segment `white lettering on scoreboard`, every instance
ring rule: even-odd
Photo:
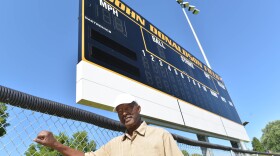
[[[111,11],[114,13],[112,14],[118,17],[119,16],[118,13],[117,9],[113,8],[113,7],[102,0],[100,0],[100,6],[101,6],[110,12]]]

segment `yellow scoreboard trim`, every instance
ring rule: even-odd
[[[85,12],[84,8],[84,4],[85,2],[84,1],[86,0],[82,0],[82,5],[81,3],[82,7],[82,16],[81,14],[82,18],[81,16],[82,20],[81,18],[82,22],[82,35],[81,33],[82,37],[81,35],[81,41],[82,43],[81,44],[82,60],[86,60],[85,57],[85,27],[84,29],[85,25],[85,17],[84,12]]]

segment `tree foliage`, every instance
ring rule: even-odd
[[[186,150],[182,150],[183,155],[185,156],[189,156],[189,154]]]
[[[7,119],[9,115],[6,111],[7,109],[7,108],[6,104],[0,102],[0,137],[1,137],[6,134],[6,128],[11,124],[7,123]]]
[[[195,153],[190,156],[203,156],[200,154]]]
[[[265,152],[265,150],[263,146],[259,140],[259,138],[258,140],[255,136],[252,141],[252,143],[253,151],[264,152]]]
[[[277,121],[269,122],[266,126],[263,130],[262,129],[263,134],[261,138],[261,142],[265,149],[274,152],[280,152],[280,120],[275,120]]]
[[[87,132],[85,131],[80,131],[82,132],[77,132],[73,134],[71,138],[64,133],[59,133],[59,135],[54,137],[59,141],[59,142],[63,144],[72,148],[74,148],[80,151],[87,152],[96,150],[96,144],[92,139],[91,142],[88,138]],[[57,151],[42,145],[32,143],[29,147],[25,153],[26,156],[40,156],[44,155],[49,156],[63,156]]]

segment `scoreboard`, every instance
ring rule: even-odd
[[[134,82],[154,91],[172,97],[178,101],[182,101],[202,110],[226,119],[235,123],[241,126],[241,121],[222,79],[218,74],[209,68],[194,56],[155,26],[121,1],[117,0],[81,0],[80,13],[80,17],[79,62],[86,62],[90,64],[95,68],[113,73],[113,74]],[[92,101],[94,107],[106,108],[107,103],[83,98],[76,101],[89,105]],[[93,82],[98,84],[102,81],[108,89],[113,81],[108,82],[105,77],[99,82]],[[94,74],[90,77],[97,77],[102,74]],[[122,86],[118,88],[112,88],[112,90],[121,90]],[[78,74],[77,79],[82,79]]]

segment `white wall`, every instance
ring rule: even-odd
[[[77,87],[76,99],[77,103],[81,103],[84,100],[91,101],[102,105],[106,105],[113,108],[113,103],[116,96],[122,93],[129,93],[133,95],[137,98],[137,102],[141,105],[142,110],[141,114],[148,116],[183,125],[183,120],[181,116],[177,101],[176,99],[164,93],[159,92],[152,88],[130,79],[120,75],[107,70],[107,69],[81,61],[77,66]],[[92,102],[92,106],[100,107],[93,103]]]

